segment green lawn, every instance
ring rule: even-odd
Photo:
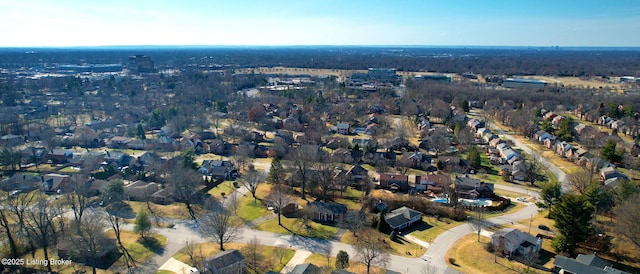
[[[311,227],[307,228],[303,225],[301,220],[296,218],[289,218],[282,216],[281,221],[283,226],[279,226],[277,218],[262,223],[257,225],[255,229],[284,234],[293,234],[305,237],[324,239],[331,239],[335,235],[339,228],[333,226],[323,225],[312,221],[308,222]]]
[[[405,257],[415,258],[423,255],[426,250],[419,245],[409,241],[405,239],[401,236],[399,236],[397,241],[392,241],[388,235],[380,232],[376,230],[369,230],[365,233],[377,233],[376,238],[384,240],[388,244],[388,248],[385,252]],[[352,232],[346,232],[339,241],[352,245],[356,244],[357,238]]]
[[[424,223],[415,225],[409,234],[421,240],[426,242],[430,242],[438,236],[443,233],[450,229],[459,225],[464,224],[464,222],[458,222],[445,218],[440,218],[440,220],[436,221],[435,217],[428,217],[424,216],[423,219]]]
[[[224,181],[217,186],[208,191],[208,195],[209,194],[214,198],[221,200],[223,199],[222,193],[226,194],[225,195],[225,197],[237,189],[233,186],[233,181]]]
[[[277,254],[276,247],[259,245],[260,250],[265,262],[270,266],[270,270],[278,272],[282,270],[295,254],[295,251],[291,249],[285,249],[285,250],[280,259],[273,255]],[[201,251],[202,256],[207,257],[214,255],[220,252],[220,250],[217,243],[213,242],[208,242],[195,245],[195,250]],[[191,264],[190,259],[185,247],[174,255],[173,258],[187,264]],[[244,243],[228,243],[224,245],[226,250],[235,249],[242,251],[248,245]]]
[[[351,187],[347,187],[345,191],[342,195],[342,196],[338,193],[335,194],[337,198],[334,198],[335,202],[345,205],[348,209],[353,210],[360,210],[362,206],[361,201],[362,196],[363,198],[363,192],[355,189]]]
[[[254,201],[253,197],[249,193],[240,199],[240,205],[237,210],[236,214],[245,221],[248,222],[270,213],[263,204],[261,200]]]

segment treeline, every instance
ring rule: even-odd
[[[151,56],[158,67],[166,66],[180,68],[203,65],[208,66],[218,66],[222,68],[265,67],[283,66],[290,67],[336,69],[365,69],[371,67],[391,67],[403,71],[430,71],[456,73],[471,72],[484,74],[517,75],[593,76],[618,76],[629,75],[636,76],[640,74],[640,56],[636,50],[588,49],[590,50],[531,49],[434,48],[324,47],[285,47],[193,48],[180,47],[156,48],[54,49],[6,49],[0,50],[0,68],[41,67],[45,64],[60,63],[116,63],[127,64],[129,55],[144,54]]]

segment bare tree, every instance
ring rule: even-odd
[[[390,258],[389,254],[387,253],[385,244],[380,239],[376,237],[377,233],[374,231],[365,231],[364,233],[360,233],[360,235],[357,239],[355,245],[354,245],[357,257],[366,265],[367,269],[367,274],[371,273],[370,272],[371,265],[378,265],[385,266],[389,262]]]
[[[28,227],[27,213],[27,209],[36,201],[37,192],[32,192],[27,194],[20,194],[11,198],[6,200],[6,205],[10,211],[13,216],[17,219],[18,229],[18,238],[23,239],[29,244],[29,248],[31,251],[32,258],[35,254],[36,243],[34,238],[30,237]]]
[[[169,174],[167,187],[176,199],[178,201],[184,203],[191,217],[195,220],[195,212],[192,205],[198,200],[197,189],[203,182],[202,176],[195,171],[178,165],[171,170]]]
[[[318,188],[320,189],[321,193],[320,197],[326,201],[328,201],[329,197],[329,192],[334,185],[334,174],[336,166],[332,163],[328,162],[319,162],[314,165],[315,167],[315,171],[314,173]]]
[[[190,262],[190,264],[200,270],[204,269],[204,257],[201,246],[196,244],[192,241],[187,240],[185,243],[185,253],[189,256]]]
[[[239,235],[242,228],[242,224],[239,219],[226,210],[221,205],[210,205],[206,206],[208,209],[200,218],[201,225],[200,226],[201,232],[207,237],[211,238],[219,244],[220,249],[224,251],[224,244],[235,240]]]
[[[252,171],[245,172],[239,180],[242,185],[251,193],[255,203],[257,202],[257,198],[256,193],[259,186],[265,181],[266,177],[263,173],[254,170],[250,170]]]
[[[82,222],[82,218],[86,209],[89,207],[89,199],[87,195],[87,186],[80,180],[78,175],[73,175],[71,185],[72,191],[64,195],[64,200],[66,204],[70,206],[74,214],[74,218],[77,230],[81,229],[79,226]]]
[[[13,215],[9,207],[4,202],[12,198],[7,194],[6,198],[2,200],[2,202],[0,205],[0,226],[4,231],[8,242],[10,247],[11,257],[15,258],[18,257],[18,247],[13,232],[14,231],[13,224]]]
[[[301,195],[302,199],[306,199],[306,186],[307,182],[310,178],[310,171],[315,160],[317,156],[317,151],[303,147],[300,147],[289,153],[289,157],[288,166],[292,171],[296,178],[300,180],[301,188]]]
[[[128,269],[130,270],[135,267],[135,261],[124,245],[121,240],[121,231],[122,227],[125,222],[125,218],[122,216],[124,212],[124,208],[118,205],[124,205],[124,203],[115,203],[106,207],[105,213],[107,221],[113,230],[116,238],[116,242],[122,252],[125,259],[125,263]]]
[[[109,249],[112,243],[104,234],[104,229],[105,225],[104,220],[97,212],[89,212],[85,219],[78,226],[78,232],[71,240],[77,248],[76,251],[84,260],[88,264],[92,267],[92,272],[96,274],[96,265],[99,259],[99,255],[106,249]]]
[[[55,244],[56,232],[54,224],[54,219],[60,215],[61,211],[59,207],[45,197],[39,197],[36,203],[30,207],[30,209],[26,211],[26,218],[28,225],[28,230],[30,235],[39,242],[40,245],[43,249],[44,260],[49,262],[48,246],[51,244]],[[47,264],[47,270],[51,272],[52,270],[51,265]]]
[[[486,218],[486,214],[484,206],[478,205],[477,205],[474,210],[475,214],[474,215],[474,219],[473,221],[469,223],[474,229],[474,231],[477,231],[477,241],[480,242],[480,236],[482,229],[484,225],[484,222]]]
[[[272,206],[277,213],[278,219],[278,225],[282,226],[281,222],[281,218],[282,210],[287,206],[293,201],[292,197],[287,194],[286,187],[281,185],[274,185],[270,193],[266,198],[267,202]]]
[[[587,170],[580,170],[582,171],[575,172],[568,175],[568,182],[571,188],[575,191],[581,195],[584,194],[585,191],[593,182],[594,173]]]
[[[262,273],[264,268],[265,268],[264,263],[263,247],[258,239],[254,235],[254,238],[250,240],[245,248],[243,248],[241,253],[245,256],[247,263],[247,267],[250,269],[252,273]]]
[[[616,217],[614,222],[615,222],[614,230],[620,235],[629,240],[636,248],[640,249],[640,226],[638,226],[637,222],[640,218],[640,194],[635,194],[615,207],[614,212]]]
[[[330,262],[332,255],[331,257],[332,246],[331,242],[329,242],[323,246],[321,252],[322,250],[322,255],[324,256],[327,261],[327,268],[329,269],[331,268],[331,264]]]

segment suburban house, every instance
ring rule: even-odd
[[[360,165],[356,164],[349,169],[346,174],[351,180],[357,183],[358,182],[367,178],[368,176],[368,171]]]
[[[602,179],[602,181],[605,181],[614,178],[622,178],[627,179],[627,176],[619,172],[616,168],[612,166],[607,166],[609,167],[604,167],[600,170],[600,174]]]
[[[158,191],[162,189],[161,185],[153,182],[149,183],[141,181],[136,181],[136,182],[125,184],[124,188],[124,192],[126,196],[127,196],[129,200],[140,201],[145,201],[151,198],[151,195]]]
[[[422,217],[422,213],[418,211],[412,209],[404,206],[390,212],[385,215],[385,220],[390,227],[394,230],[401,230],[409,227],[415,223],[421,221]]]
[[[114,148],[125,148],[132,140],[129,138],[121,136],[115,136],[111,138],[109,142],[109,147]]]
[[[244,269],[245,263],[245,258],[239,251],[235,249],[231,249],[216,254],[212,256],[205,259],[204,264],[204,273],[217,274],[242,274]]]
[[[308,208],[311,208],[313,215],[313,220],[318,222],[325,223],[333,223],[339,221],[345,215],[347,211],[347,207],[341,204],[333,203],[329,203],[314,201],[307,204]]]
[[[561,255],[557,255],[553,263],[553,273],[574,274],[580,274],[584,273],[595,274],[626,274],[626,272],[613,268],[613,264],[601,258],[594,254],[590,255],[580,254],[575,259],[566,257]]]
[[[486,183],[476,179],[465,176],[460,177],[456,176],[455,183],[455,190],[461,198],[469,198],[488,197],[493,195],[494,189],[494,183]]]
[[[43,191],[46,193],[56,192],[60,191],[60,192],[64,191],[67,186],[71,183],[71,178],[69,175],[53,174],[48,174],[43,176],[43,180],[42,183],[43,187]]]
[[[336,127],[336,132],[340,134],[347,135],[350,133],[350,124],[348,123],[338,123]]]
[[[231,178],[236,172],[234,165],[231,161],[223,160],[203,160],[201,167],[199,168],[199,172],[205,175],[211,176],[217,179],[224,180]]]
[[[1,189],[5,191],[17,190],[26,191],[31,191],[36,189],[40,187],[44,179],[40,175],[33,173],[25,173],[19,172],[14,174],[10,177],[3,180],[0,184]]]
[[[287,272],[287,274],[316,274],[323,273],[321,268],[313,264],[309,263],[305,263],[303,264],[299,264],[294,267],[291,271]]]
[[[18,146],[24,143],[24,137],[17,135],[9,134],[1,137],[0,138],[0,144],[1,142],[3,146]]]
[[[513,257],[519,255],[525,255],[541,251],[540,250],[542,245],[542,238],[537,238],[529,234],[516,229],[508,228],[504,228],[494,233],[491,237],[491,242],[494,249],[502,250],[503,254]]]
[[[59,149],[52,149],[45,155],[45,159],[49,161],[53,164],[62,164],[66,163],[73,157],[73,153],[70,151]]]
[[[380,188],[388,188],[393,190],[404,191],[402,192],[409,190],[408,176],[403,174],[396,174],[382,173],[378,174],[377,181],[378,179],[378,184]]]
[[[416,175],[415,178],[415,187],[416,191],[429,191],[434,194],[438,194],[443,193],[445,188],[451,184],[451,180],[449,176],[444,174],[429,174],[424,176]]]
[[[97,238],[97,242],[95,244],[95,254],[91,254],[91,256],[87,256],[86,252],[80,247],[85,247],[89,245],[82,237],[76,235],[69,238],[63,239],[55,246],[57,253],[60,258],[71,260],[91,266],[93,262],[97,264],[102,261],[111,261],[115,258],[119,257],[120,255],[117,248],[115,240],[105,237]]]

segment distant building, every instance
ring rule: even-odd
[[[539,89],[544,89],[547,83],[547,82],[540,80],[533,79],[515,78],[508,78],[503,81],[503,87],[508,88],[534,89],[541,90]]]
[[[122,64],[89,64],[79,65],[65,64],[61,64],[56,67],[59,73],[100,73],[117,72],[121,72],[123,68]]]
[[[151,57],[144,55],[136,55],[134,56],[130,56],[129,59],[129,63],[128,68],[131,72],[135,74],[142,73],[151,73],[156,71],[154,64],[154,63],[151,59]]]
[[[451,82],[451,77],[447,75],[439,74],[428,74],[426,75],[416,75],[414,78],[414,79],[419,80],[427,80],[441,82]]]

